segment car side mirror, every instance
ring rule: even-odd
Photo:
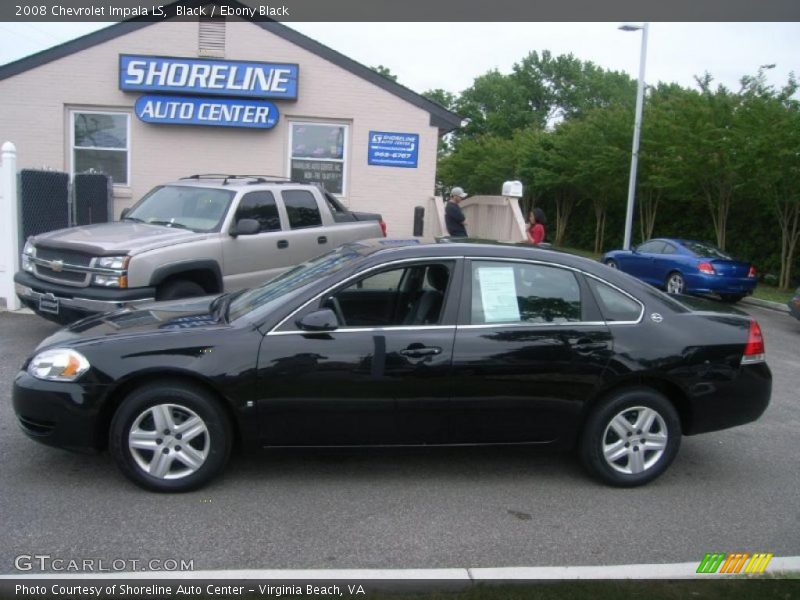
[[[260,222],[254,219],[245,218],[239,220],[231,227],[230,234],[231,236],[236,237],[240,235],[252,235],[258,233],[260,229]]]
[[[333,310],[325,308],[307,314],[296,321],[296,325],[302,330],[315,332],[322,331],[332,331],[338,328],[340,325],[338,318]]]
[[[129,214],[131,209],[129,208],[124,208],[121,212],[120,216],[120,220],[122,220]]]

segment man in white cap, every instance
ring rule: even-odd
[[[451,237],[467,237],[465,225],[465,217],[459,205],[462,200],[467,197],[467,193],[460,187],[455,187],[451,189],[449,201],[445,205],[445,222],[448,233]]]

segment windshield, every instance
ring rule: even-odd
[[[191,186],[170,185],[156,187],[140,200],[124,218],[128,220],[134,220],[152,224],[191,229],[198,232],[208,232],[218,230],[234,195],[235,191]]]
[[[254,310],[261,308],[268,310],[285,300],[296,296],[309,286],[326,276],[335,273],[362,258],[361,248],[359,244],[348,244],[326,254],[301,264],[271,280],[262,286],[248,290],[234,299],[230,304],[228,317],[229,321],[233,321]]]
[[[710,244],[694,241],[684,241],[682,244],[696,256],[699,257],[718,258],[720,259],[731,260],[731,256],[721,250]]]

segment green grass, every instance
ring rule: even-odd
[[[785,305],[793,296],[793,291],[782,290],[776,287],[770,286],[763,283],[759,283],[754,292],[753,297],[763,300],[777,302]]]

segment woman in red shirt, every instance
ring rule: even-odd
[[[528,242],[537,245],[544,241],[546,233],[545,231],[546,219],[544,212],[541,208],[534,208],[529,214]]]

